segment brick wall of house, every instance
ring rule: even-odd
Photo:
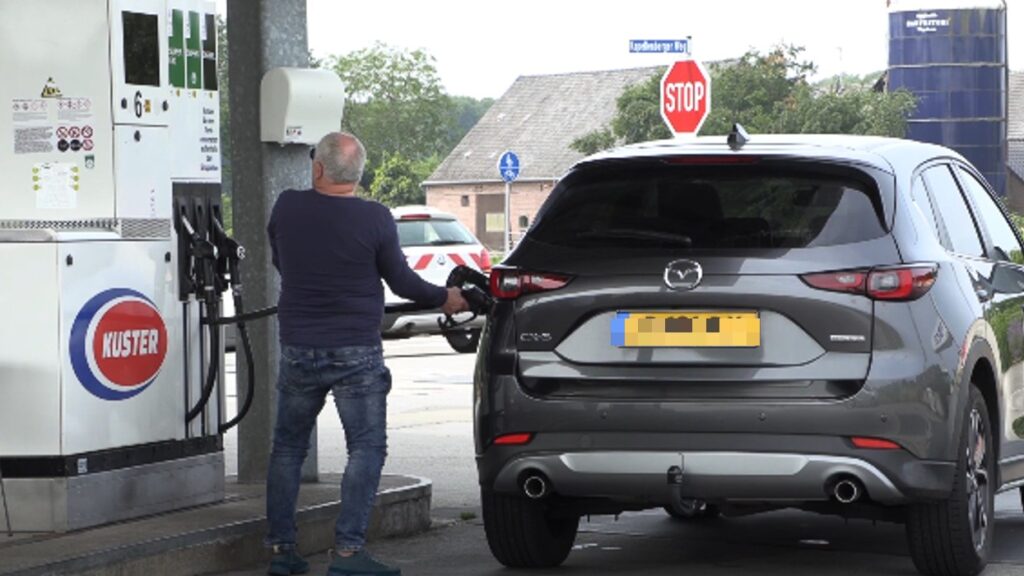
[[[501,232],[485,230],[486,212],[503,212],[503,197],[505,189],[504,183],[485,183],[479,184],[467,183],[431,186],[426,187],[426,201],[427,205],[453,214],[491,250],[501,250]],[[537,212],[549,194],[556,181],[513,182],[511,189],[510,207],[511,215],[511,231],[513,239],[520,237],[527,227],[532,224]]]

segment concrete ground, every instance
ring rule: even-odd
[[[12,539],[0,534],[0,575],[23,576],[41,576],[55,574],[81,574],[89,576],[149,576],[155,574],[173,576],[190,576],[197,573],[235,569],[269,557],[262,540],[266,534],[264,485],[244,485],[228,482],[224,501],[218,503],[61,534],[19,534]],[[430,486],[428,481],[418,478],[385,476],[382,480],[369,532],[382,538],[423,532],[431,525],[429,505]],[[333,525],[339,509],[338,477],[328,475],[318,484],[305,484],[301,490],[298,505],[299,547],[304,550],[324,550],[333,544]]]
[[[433,508],[438,509],[472,507],[478,504],[471,417],[472,399],[472,375],[476,355],[455,353],[442,337],[420,337],[411,339],[385,342],[385,360],[393,375],[393,388],[389,397],[388,418],[389,453],[384,472],[388,474],[407,474],[429,478],[433,484]],[[318,441],[319,469],[321,473],[341,473],[346,461],[343,431],[332,403],[329,399],[318,420]],[[237,433],[233,429],[225,437],[225,451],[228,476],[237,472]],[[228,414],[234,414],[236,399],[229,380]],[[235,356],[228,355],[228,378],[233,381]]]
[[[505,569],[490,556],[480,519],[449,522],[415,537],[374,542],[369,549],[379,558],[400,567],[404,576],[479,576],[521,574],[530,576],[611,575],[675,576],[681,574],[734,576],[747,574],[787,576],[794,574],[812,574],[816,576],[889,575],[912,575],[917,573],[908,555],[902,525],[849,520],[792,511],[690,524],[673,520],[659,510],[622,515],[618,521],[611,517],[594,517],[589,524],[584,518],[575,548],[564,565],[557,569],[530,571]],[[1024,575],[1024,520],[1016,493],[999,496],[995,554],[985,576]],[[327,554],[311,556],[313,575],[326,573]],[[233,572],[229,576],[253,576],[264,573],[261,566],[248,571]]]

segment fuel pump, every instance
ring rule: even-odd
[[[242,312],[239,270],[245,251],[226,234],[222,216],[215,4],[212,0],[0,0],[0,141],[0,261],[24,280],[0,283],[0,485],[7,530],[47,532],[77,529],[222,500],[226,481],[222,433],[237,422],[251,402],[251,392],[239,416],[224,415],[222,297],[228,289]],[[244,349],[252,355],[243,327]]]

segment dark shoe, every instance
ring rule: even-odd
[[[349,557],[344,557],[332,552],[332,559],[328,571],[328,576],[401,576],[401,570],[384,564],[377,561],[364,550],[360,551]]]
[[[288,576],[300,574],[306,574],[310,568],[309,563],[305,560],[293,549],[281,549],[274,547],[271,562],[267,573],[272,576]]]

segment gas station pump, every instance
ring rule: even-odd
[[[20,532],[66,531],[220,501],[226,492],[222,434],[242,420],[253,400],[251,379],[236,415],[224,414],[224,325],[238,324],[244,361],[254,370],[246,323],[275,313],[274,308],[245,312],[239,273],[245,250],[225,232],[222,213],[215,3],[211,0],[0,0],[0,260],[6,271],[0,284],[0,501],[5,529]],[[261,142],[309,145],[340,126],[345,97],[340,78],[328,71],[277,68],[266,73],[260,90]],[[468,269],[454,272],[448,286],[460,286],[478,314],[490,308],[485,277]],[[236,316],[222,318],[222,297],[230,289]],[[449,317],[441,327],[455,330],[459,323]]]
[[[65,531],[222,500],[226,475],[221,433],[239,420],[224,413],[221,295],[231,287],[237,311],[243,311],[237,270],[245,252],[225,233],[220,206],[221,181],[215,4],[212,0],[0,0],[0,175],[0,260],[7,271],[0,285],[0,480],[5,518],[15,531]]]

